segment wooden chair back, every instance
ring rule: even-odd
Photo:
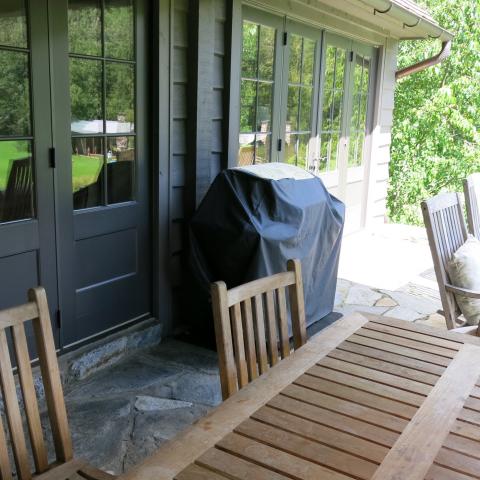
[[[422,202],[422,211],[431,251],[443,309],[448,329],[457,327],[457,319],[461,313],[453,293],[447,290],[445,286],[451,283],[446,266],[458,248],[464,244],[467,238],[467,230],[464,218],[461,197],[459,193],[444,193]]]
[[[301,264],[299,260],[288,260],[286,272],[259,279],[228,290],[224,282],[215,282],[211,289],[216,338],[219,361],[222,395],[224,400],[266,371],[281,359],[290,355],[290,344],[286,290],[288,290],[290,305],[293,345],[296,350],[306,343],[306,328]]]
[[[63,463],[72,459],[72,445],[53,335],[45,290],[41,287],[29,290],[29,303],[16,307],[0,311],[0,375],[5,413],[17,475],[20,480],[32,479],[32,468],[30,463],[29,450],[32,454],[35,472],[39,474],[50,468],[45,440],[42,428],[27,342],[25,326],[26,322],[32,322],[34,335],[56,455],[56,463]],[[12,468],[10,464],[5,429],[0,419],[0,475],[2,480],[12,479]],[[19,402],[12,367],[11,358],[15,359],[18,373],[23,402]],[[26,448],[28,441],[24,430],[23,417],[25,415],[29,436],[30,449]],[[9,329],[11,333],[11,342],[7,339]],[[12,346],[12,353],[9,349],[10,342]]]
[[[478,239],[480,240],[480,173],[474,173],[466,178],[463,183],[467,217],[468,231]]]

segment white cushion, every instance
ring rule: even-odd
[[[469,234],[467,241],[454,254],[452,258],[448,263],[447,268],[451,283],[455,286],[478,292],[480,292],[480,241]],[[456,299],[461,311],[465,318],[468,325],[478,325],[480,320],[480,299],[475,299],[460,295],[456,295]]]

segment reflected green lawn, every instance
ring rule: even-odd
[[[73,155],[72,160],[73,191],[76,191],[83,187],[87,186],[96,182],[102,167],[103,161],[103,157],[75,155]],[[9,172],[10,172],[12,161],[29,157],[30,155],[27,149],[18,148],[20,142],[5,142],[0,142],[0,191],[5,191],[7,185]],[[28,142],[21,142],[22,146],[27,147]]]
[[[100,173],[103,163],[103,156],[94,156],[72,155],[72,181],[73,191],[75,192],[84,187],[92,184],[96,182]]]

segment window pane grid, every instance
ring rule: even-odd
[[[285,162],[304,168],[308,167],[309,144],[311,135],[311,117],[313,97],[313,92],[314,62],[312,61],[307,66],[305,50],[308,46],[313,47],[313,53],[316,47],[316,42],[292,33],[290,40],[290,52],[288,94],[287,106],[288,104],[287,122],[285,134]],[[292,116],[289,115],[291,110]]]
[[[266,162],[270,161],[271,148],[273,92],[275,80],[273,74],[276,31],[272,28],[259,24],[243,21],[242,48],[241,97],[241,110],[239,143],[240,145],[238,161],[239,165],[243,165]]]
[[[34,134],[32,126],[30,73],[31,69],[30,58],[30,46],[26,5],[24,0],[11,0],[5,4],[0,4],[0,69],[2,73],[0,77],[0,223],[4,223],[30,219],[35,217],[35,189],[33,155],[33,146]]]
[[[135,47],[135,6],[133,0],[69,0],[69,32],[71,76],[72,130],[72,185],[75,209],[98,207],[133,200],[136,153],[135,143],[136,131],[135,115],[136,61],[134,57]],[[82,81],[81,73],[84,68],[97,64],[96,80],[92,81],[95,76],[89,75],[89,83]],[[95,96],[99,96],[97,109],[85,109]],[[71,70],[79,62],[84,62],[84,67]]]

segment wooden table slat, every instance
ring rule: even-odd
[[[384,351],[401,355],[414,360],[419,360],[431,363],[431,364],[442,367],[447,367],[450,363],[450,359],[445,357],[426,352],[413,349],[396,344],[387,343],[376,339],[354,334],[348,338],[348,342],[350,342],[364,346],[376,348]]]
[[[359,355],[366,359],[376,359],[384,361],[393,367],[397,366],[404,367],[429,375],[436,377],[441,376],[445,370],[446,367],[433,364],[425,361],[419,360],[395,353],[385,351],[359,344],[351,342],[347,340],[338,346],[333,352],[342,352],[344,351]]]
[[[361,328],[356,334],[384,342],[417,350],[421,352],[425,352],[450,359],[454,357],[457,352],[448,348],[431,345],[429,345],[419,341],[401,337],[365,328]]]
[[[321,411],[327,416],[337,413],[342,415],[342,421],[346,422],[345,416],[369,424],[382,427],[392,431],[400,433],[409,421],[402,418],[365,406],[325,394],[307,389],[298,385],[292,384],[287,387],[279,396],[273,398],[269,403],[277,408],[281,409],[281,405],[288,404],[286,412],[291,407],[299,416],[308,411],[308,415],[314,415],[315,407],[320,407]],[[293,401],[287,402],[287,400],[299,400],[300,403]]]
[[[320,361],[317,365],[348,374],[374,381],[377,383],[391,386],[414,393],[425,396],[429,394],[431,386],[393,374],[382,371],[377,368],[381,368],[381,364],[378,364],[376,369],[355,363],[347,362],[343,360],[330,357],[326,357]]]
[[[368,357],[358,354],[341,350],[337,348],[328,355],[329,358],[333,358],[347,362],[350,364],[366,367],[399,377],[400,377],[427,385],[433,386],[440,376],[428,373],[407,367],[394,364],[386,361]]]
[[[402,418],[409,419],[414,415],[416,408],[407,404],[368,392],[357,389],[347,385],[340,384],[309,375],[302,375],[293,383],[320,392],[324,393],[365,406],[387,413],[398,416]]]

